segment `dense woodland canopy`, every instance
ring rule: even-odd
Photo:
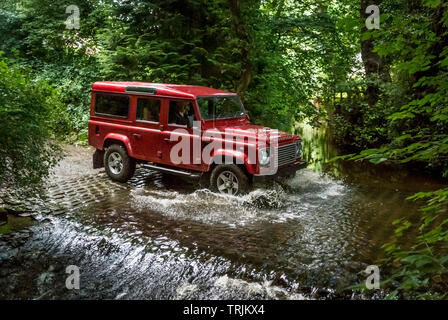
[[[97,80],[134,80],[194,84],[235,91],[240,94],[254,122],[293,132],[295,123],[305,121],[315,125],[327,124],[331,128],[332,138],[351,159],[367,159],[374,163],[385,162],[429,168],[432,174],[448,176],[448,10],[446,0],[306,0],[302,1],[282,0],[143,0],[22,0],[3,0],[0,5],[0,110],[0,181],[10,187],[19,187],[40,181],[59,157],[56,141],[86,141],[90,85]],[[440,254],[448,243],[447,218],[448,188],[429,193],[418,193],[415,197],[429,200],[422,210],[421,233],[413,248],[406,251],[395,242],[386,246],[390,259],[401,266],[395,273],[394,294],[402,290],[416,290],[421,297],[446,292],[448,255]],[[367,5],[378,5],[381,12],[380,28],[368,30],[365,25]],[[66,7],[73,4],[80,8],[80,29],[66,29]],[[411,225],[408,221],[397,221],[397,238]]]

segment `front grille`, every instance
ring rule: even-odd
[[[280,146],[278,146],[276,154],[277,164],[277,166],[280,166],[292,163],[296,160],[296,145],[294,142],[293,144],[289,144]]]

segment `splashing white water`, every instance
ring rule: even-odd
[[[189,219],[211,224],[225,224],[232,227],[241,226],[246,226],[250,224],[261,222],[281,223],[298,217],[305,212],[310,212],[323,200],[344,195],[346,188],[343,184],[325,176],[321,176],[309,170],[304,170],[282,185],[275,183],[268,189],[258,188],[243,196],[236,196],[214,193],[207,189],[200,189],[190,193],[183,193],[176,191],[161,189],[135,189],[131,192],[132,198],[132,206],[136,209],[143,212],[147,210],[155,211],[171,218],[179,219]]]
[[[234,292],[238,292],[240,296],[246,296],[250,297],[256,295],[267,297],[268,299],[295,300],[305,300],[306,298],[301,294],[290,293],[286,290],[280,287],[272,285],[272,281],[264,281],[263,283],[255,282],[249,282],[244,280],[232,278],[225,275],[216,279],[214,284],[215,290],[220,291],[225,290],[226,292],[230,291]]]

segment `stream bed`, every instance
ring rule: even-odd
[[[44,199],[32,198],[18,202],[9,194],[1,195],[5,204],[20,213],[23,219],[33,219],[34,223],[26,222],[22,228],[8,228],[9,222],[1,226],[0,239],[0,299],[290,299],[381,298],[386,293],[381,290],[363,295],[346,288],[364,282],[366,266],[380,264],[385,252],[380,247],[394,236],[393,220],[403,217],[414,220],[419,218],[418,205],[405,199],[414,192],[435,189],[442,183],[416,174],[362,164],[327,162],[334,153],[320,132],[305,128],[301,132],[310,166],[296,174],[293,179],[267,185],[255,185],[253,191],[242,197],[218,195],[191,183],[143,168],[138,168],[134,177],[126,184],[112,182],[102,169],[91,170],[92,149],[72,146],[66,148],[67,155],[43,189]],[[80,288],[71,290],[66,288],[66,268],[71,265],[80,269]],[[20,219],[7,217],[7,221]]]

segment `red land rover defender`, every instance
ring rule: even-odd
[[[124,183],[134,175],[136,163],[143,163],[150,168],[173,174],[206,179],[212,190],[227,194],[235,195],[247,192],[254,176],[293,176],[297,170],[305,167],[306,163],[301,160],[302,143],[300,137],[261,126],[252,125],[238,96],[234,93],[198,86],[134,82],[97,82],[92,85],[91,107],[89,125],[89,144],[97,149],[93,157],[94,168],[104,167],[111,179]]]

